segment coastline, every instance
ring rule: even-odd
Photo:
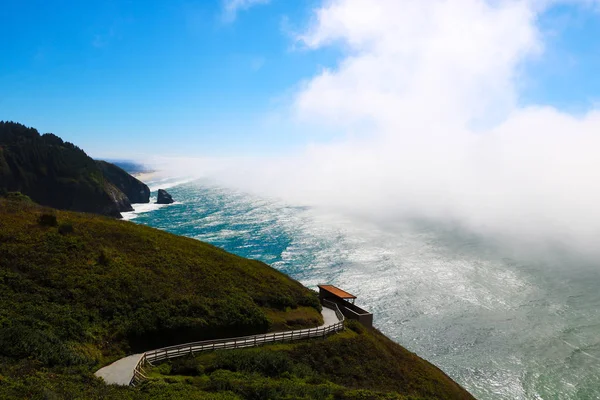
[[[131,173],[132,176],[141,181],[145,183],[150,180],[157,178],[159,175],[158,171],[148,171],[150,172],[145,172]]]

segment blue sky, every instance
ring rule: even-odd
[[[540,29],[546,37],[546,49],[542,56],[534,60],[525,67],[527,79],[527,84],[522,95],[522,102],[527,103],[541,103],[548,104],[577,113],[583,112],[600,101],[600,38],[600,12],[589,8],[570,5],[562,5],[551,9],[540,18]]]
[[[271,153],[299,147],[312,140],[323,140],[297,132],[304,127],[282,122],[278,110],[283,109],[299,84],[319,74],[323,67],[335,67],[344,55],[344,46],[328,46],[307,50],[296,42],[294,35],[308,27],[313,10],[322,3],[316,0],[297,1],[276,0],[239,10],[234,19],[224,13],[224,2],[219,0],[121,1],[14,0],[3,2],[0,27],[0,119],[13,120],[38,128],[42,132],[53,132],[98,156],[124,156],[128,154],[213,155]],[[524,64],[519,101],[524,104],[549,104],[574,112],[584,112],[600,99],[600,17],[590,9],[572,6],[555,7],[541,16],[539,26],[546,38],[546,52]]]
[[[225,21],[221,1],[110,1],[94,2],[68,1],[23,1],[6,3],[0,18],[0,49],[5,56],[0,62],[0,118],[20,121],[44,131],[52,131],[92,152],[107,153],[118,150],[116,142],[153,152],[164,150],[164,138],[181,143],[172,148],[173,153],[245,147],[252,142],[247,129],[263,120],[262,111],[269,108],[296,82],[317,72],[323,63],[332,63],[336,56],[330,52],[306,52],[294,50],[294,42],[285,30],[305,19],[310,8],[289,7],[297,2],[275,2],[271,5],[240,12],[235,21]],[[267,131],[262,136],[273,135]]]

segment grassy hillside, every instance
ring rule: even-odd
[[[271,399],[385,400],[456,399],[472,400],[473,397],[434,366],[393,342],[375,330],[365,328],[353,321],[348,321],[346,331],[326,338],[302,342],[271,345],[257,348],[203,353],[195,357],[182,358],[163,363],[149,370],[150,379],[137,388],[107,386],[87,375],[81,369],[69,368],[61,370],[62,374],[41,370],[30,374],[26,380],[15,377],[32,367],[23,362],[4,377],[0,377],[0,395],[22,398],[25,393],[31,398],[122,399]]]
[[[366,328],[355,321],[348,321],[346,331],[321,340],[267,346],[260,348],[204,353],[192,358],[172,360],[155,367],[150,371],[151,379],[146,385],[150,387],[165,385],[173,389],[186,384],[199,390],[215,394],[233,393],[241,398],[257,399],[276,398],[345,399],[474,399],[468,393],[437,368],[387,338],[376,330]]]
[[[285,325],[287,309],[294,325],[315,326],[320,322],[319,305],[315,294],[285,275],[260,262],[241,258],[204,243],[135,224],[92,215],[56,211],[20,201],[1,200],[0,208],[0,354],[16,359],[33,358],[49,366],[99,363],[108,357],[189,341],[264,332]]]
[[[469,395],[436,368],[374,331],[350,323],[351,329],[327,339],[238,351],[203,354],[197,358],[177,360],[159,366],[153,373],[154,379],[136,388],[108,386],[92,375],[97,368],[126,354],[188,341],[318,325],[322,322],[316,295],[295,281],[260,262],[241,258],[204,243],[131,223],[93,215],[58,211],[38,206],[23,196],[13,195],[0,200],[0,362],[0,398],[53,399],[210,399],[265,398],[392,399],[403,398],[469,399]]]

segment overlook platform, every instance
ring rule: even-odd
[[[318,285],[319,289],[319,297],[321,301],[326,300],[333,302],[338,305],[343,315],[347,318],[357,320],[362,324],[368,327],[372,327],[373,323],[373,314],[355,305],[354,303],[357,297],[333,285]]]

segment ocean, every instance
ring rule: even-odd
[[[411,221],[382,225],[352,217],[257,196],[199,181],[162,180],[148,183],[155,197],[158,187],[168,189],[177,203],[166,206],[152,204],[134,205],[135,212],[123,214],[127,220],[208,242],[238,255],[263,261],[312,288],[321,283],[334,284],[358,296],[357,304],[374,313],[374,325],[395,341],[438,366],[479,399],[600,399],[600,264],[584,260],[557,249],[536,255],[516,253],[498,245],[489,239],[425,221]]]

